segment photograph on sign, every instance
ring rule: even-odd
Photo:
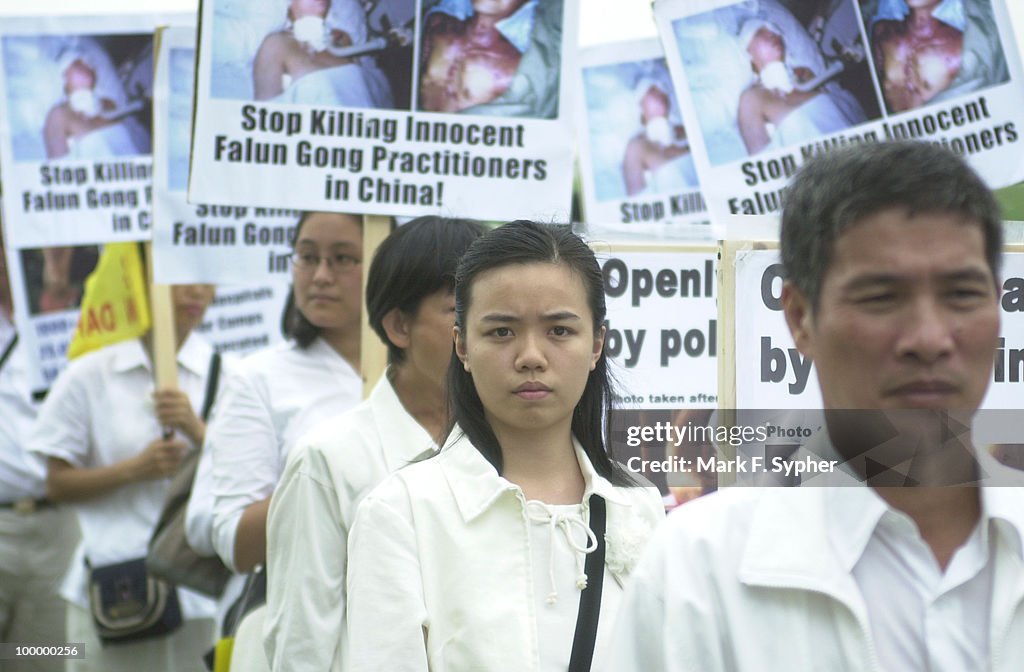
[[[193,202],[243,206],[411,216],[433,213],[502,220],[522,218],[565,222],[569,216],[573,163],[568,83],[576,35],[561,28],[575,24],[579,0],[485,2],[466,0],[415,3],[410,0],[385,0],[369,5],[352,0],[310,2],[215,0],[202,3],[189,195]]]
[[[420,26],[420,68],[417,109],[424,111],[540,118],[551,119],[558,117],[562,51],[552,47],[561,41],[563,14],[561,0],[507,0],[500,2],[485,2],[469,0],[426,0]]]
[[[156,159],[153,170],[153,271],[156,282],[167,284],[202,282],[215,284],[288,283],[290,278],[289,258],[295,229],[301,213],[293,210],[237,206],[224,206],[187,202],[188,159],[191,134],[196,31],[194,27],[171,27],[161,30],[154,79],[154,146]]]
[[[901,0],[841,0],[809,3],[790,0],[765,0],[755,3],[720,0],[660,0],[655,9],[668,63],[678,92],[698,174],[712,216],[741,215],[776,218],[788,181],[808,158],[842,145],[911,138],[938,143],[967,159],[992,188],[1024,180],[1024,164],[1017,160],[1024,103],[1020,58],[1008,18],[1007,0],[952,0],[909,4]]]
[[[578,136],[586,231],[593,238],[618,238],[629,240],[715,239],[715,233],[709,223],[678,102],[660,44],[657,40],[607,44],[582,51],[580,58],[580,83]]]
[[[386,3],[388,7],[368,13],[359,0],[279,0],[275,2],[254,2],[250,0],[216,0],[213,9],[210,93],[213,98],[367,108],[394,108],[396,95],[408,105],[413,56],[411,28],[414,22],[414,1]]]

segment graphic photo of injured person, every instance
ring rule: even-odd
[[[761,0],[756,3],[738,3],[678,20],[674,25],[684,69],[711,163],[716,166],[765,151],[803,144],[881,116],[880,103],[874,91],[863,36],[853,0],[816,0],[807,1]]]
[[[13,36],[4,38],[4,56],[10,128],[15,161],[35,161],[47,159],[96,159],[149,154],[151,150],[152,70],[152,35],[123,35],[53,36]]]
[[[1005,82],[1009,77],[1007,63],[1001,46],[990,0],[861,0],[862,13],[871,42],[871,50],[887,110],[896,113],[915,109],[930,102],[939,102]]]
[[[411,96],[412,24],[415,15],[414,0],[396,0],[373,3],[371,16],[359,0],[219,0],[214,7],[211,78],[211,96],[221,98],[363,108],[408,108]]]
[[[594,187],[594,198],[598,201],[614,201],[636,196],[672,195],[696,189],[698,185],[696,171],[665,58],[647,58],[627,60],[626,47],[622,47],[624,60],[605,64],[589,65],[582,69],[588,147]]]
[[[563,0],[428,0],[424,14],[421,46],[418,109],[425,111],[536,118],[555,118],[558,114],[562,40]]]

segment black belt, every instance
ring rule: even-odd
[[[37,498],[26,497],[21,499],[10,502],[0,502],[0,510],[12,510],[16,513],[25,515],[54,506],[52,502],[45,498]]]

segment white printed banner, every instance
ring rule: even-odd
[[[0,25],[0,169],[3,175],[3,198],[9,247],[25,248],[149,239],[151,222],[151,125],[154,28],[161,23],[181,19],[180,15],[124,14],[115,16],[5,18]]]
[[[701,184],[713,220],[730,215],[750,215],[774,221],[789,180],[808,158],[844,145],[900,139],[912,139],[937,143],[964,157],[994,189],[1024,180],[1021,138],[1024,127],[1024,79],[1019,51],[1008,14],[1008,0],[951,0],[941,3],[905,3],[901,0],[841,0],[829,3],[795,3],[778,0],[658,0],[655,11]]]
[[[519,217],[567,221],[572,179],[571,80],[579,0],[518,0],[479,10],[471,0],[385,0],[367,5],[356,0],[310,3],[292,11],[279,0],[209,0],[202,3],[195,127],[189,188],[191,202],[409,216],[435,213],[504,220]]]
[[[617,408],[649,409],[711,408],[717,404],[717,342],[716,281],[717,251],[709,249],[682,251],[626,251],[598,252],[604,278],[607,307],[607,331],[605,345],[618,385]]]
[[[694,239],[717,240],[717,232],[710,225],[679,106],[659,40],[646,40],[611,44],[584,50],[581,54],[578,136],[586,229],[590,237],[629,240],[667,240]]]
[[[821,409],[821,396],[813,364],[796,349],[782,313],[781,296],[781,266],[778,250],[745,250],[737,253],[735,261],[735,326],[736,342],[735,379],[736,407],[742,409]],[[1008,252],[1004,254],[1001,305],[1001,333],[996,354],[992,382],[982,404],[983,409],[1021,409],[1024,386],[1024,252]]]
[[[290,281],[288,257],[300,213],[292,210],[279,210],[239,205],[229,206],[188,203],[186,197],[191,131],[196,32],[194,27],[171,27],[161,31],[154,83],[154,160],[153,251],[155,281],[167,284],[201,282],[218,284],[263,283],[286,284]]]

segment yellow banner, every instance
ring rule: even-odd
[[[137,242],[124,243],[113,243],[105,245],[96,268],[86,279],[79,320],[68,348],[67,355],[70,359],[111,344],[140,336],[148,330],[151,324],[141,255]]]

